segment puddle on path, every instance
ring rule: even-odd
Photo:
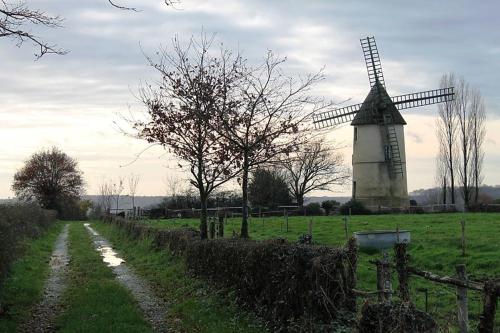
[[[122,258],[118,257],[116,252],[108,245],[105,243],[98,240],[94,243],[97,243],[97,250],[100,252],[104,262],[110,267],[114,267],[119,266],[122,262],[126,262]],[[91,228],[89,223],[85,223],[84,225],[90,233],[94,236],[99,236],[99,235],[92,227]]]
[[[163,299],[157,296],[149,284],[124,263],[124,260],[118,257],[116,252],[113,251],[111,244],[92,228],[89,223],[84,223],[85,227],[91,235],[96,250],[100,252],[103,257],[103,261],[110,266],[117,279],[129,290],[137,301],[140,307],[143,311],[146,318],[150,323],[154,331],[159,332],[168,332],[168,327],[166,319],[167,305]]]

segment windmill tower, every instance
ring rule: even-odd
[[[352,160],[353,174],[352,194],[353,198],[362,202],[371,209],[382,206],[387,207],[408,207],[408,201],[405,145],[404,138],[404,127],[406,123],[399,110],[449,101],[454,99],[453,87],[427,91],[391,97],[387,94],[379,54],[374,37],[367,37],[360,40],[366,64],[371,89],[363,103],[353,105],[320,113],[313,115],[313,122],[316,128],[323,128],[349,122],[354,129],[353,152]]]

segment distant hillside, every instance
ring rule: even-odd
[[[431,188],[427,189],[421,189],[413,191],[409,193],[410,198],[416,200],[419,205],[433,204],[436,203],[441,202],[441,189],[437,188]],[[485,185],[480,187],[480,195],[486,196],[494,200],[500,198],[500,185],[491,186]],[[456,200],[458,205],[463,205],[463,201],[460,194],[460,189],[456,187]]]
[[[136,196],[134,201],[135,201],[135,207],[149,208],[160,203],[165,197],[163,196]],[[132,200],[130,196],[124,195],[119,198],[119,209],[127,209],[132,208]],[[89,200],[96,204],[99,202],[99,195],[84,195],[83,199]],[[113,201],[112,208],[116,208],[116,202]]]

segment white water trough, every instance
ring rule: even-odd
[[[354,236],[360,248],[365,249],[381,250],[383,251],[392,248],[395,244],[406,243],[406,244],[410,243],[411,238],[410,235],[410,231],[404,230],[375,230],[373,231],[364,231],[354,232]]]

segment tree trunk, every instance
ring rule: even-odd
[[[454,173],[453,156],[453,152],[451,142],[449,145],[449,154],[450,158],[449,163],[450,181],[451,199],[451,204],[455,204],[455,186]]]
[[[204,193],[203,196],[200,192],[201,209],[200,218],[200,235],[201,239],[206,239],[208,238],[207,217],[207,197]]]
[[[243,238],[249,238],[248,225],[248,182],[249,168],[246,162],[245,165],[243,169],[242,180],[242,219],[241,232],[240,237]]]
[[[445,176],[443,179],[443,204],[446,204],[447,195],[446,191],[447,192],[446,175]]]
[[[297,201],[298,207],[299,205],[300,209],[302,209],[304,204],[304,195],[300,194],[301,195],[297,195],[296,199]]]

